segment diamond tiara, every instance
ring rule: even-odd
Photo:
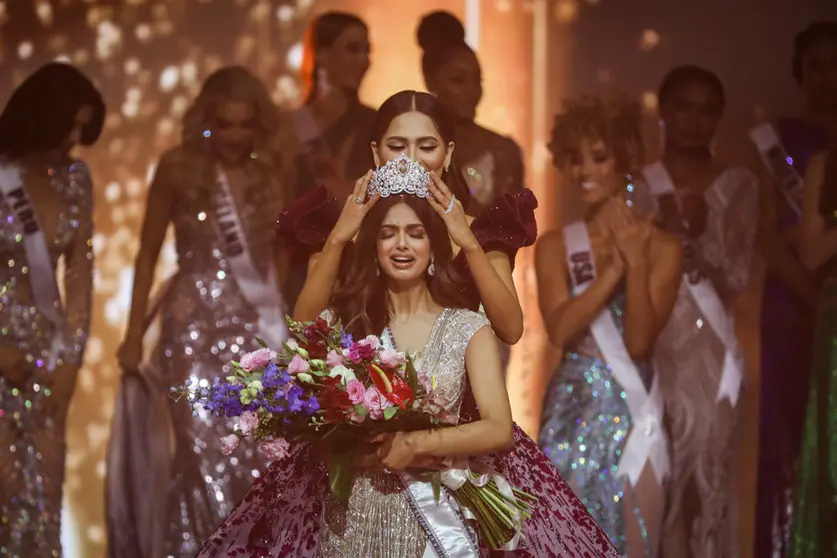
[[[430,196],[428,188],[431,179],[427,170],[419,163],[409,158],[406,154],[402,154],[377,169],[374,179],[370,181],[367,192],[370,197],[377,191],[383,199],[391,195],[408,194],[421,198],[426,198]]]

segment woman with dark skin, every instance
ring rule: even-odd
[[[821,279],[821,287],[818,298],[809,393],[803,430],[788,556],[794,558],[811,558],[837,555],[837,437],[837,380],[834,373],[835,345],[837,338],[837,316],[834,309],[837,296],[837,233],[835,229],[837,210],[837,145],[834,134],[837,111],[837,23],[825,23],[814,27],[816,34],[809,29],[805,59],[801,59],[800,72],[810,97],[819,102],[813,106],[820,109],[820,123],[830,135],[830,141],[826,148],[813,155],[808,163],[804,178],[799,245],[800,260],[807,270]]]
[[[786,555],[788,549],[793,496],[810,384],[811,361],[819,283],[817,270],[805,269],[798,250],[801,208],[798,201],[784,197],[775,172],[791,172],[801,184],[813,155],[825,149],[837,136],[837,22],[818,22],[799,33],[795,39],[792,71],[807,101],[801,116],[781,118],[770,124],[782,149],[793,163],[787,168],[767,166],[768,159],[761,159],[754,166],[759,173],[762,185],[759,243],[768,268],[762,305],[759,448],[755,546],[755,556]]]
[[[475,52],[465,42],[465,30],[457,18],[448,12],[435,12],[423,17],[417,32],[418,42],[423,51],[422,70],[427,89],[439,99],[441,103],[456,115],[456,135],[458,148],[454,156],[454,161],[463,173],[472,193],[471,203],[465,208],[468,215],[478,215],[505,193],[516,193],[524,188],[524,166],[520,149],[514,140],[482,127],[475,122],[476,111],[483,94],[481,68]]]
[[[734,556],[738,554],[737,501],[734,467],[738,454],[741,391],[746,369],[742,349],[736,338],[730,308],[749,283],[756,229],[758,196],[758,181],[746,168],[729,166],[713,154],[711,145],[726,102],[723,86],[715,74],[698,66],[680,66],[670,71],[662,81],[658,94],[661,119],[664,125],[665,151],[661,160],[643,168],[644,182],[636,188],[635,206],[657,216],[659,226],[679,239],[684,249],[684,273],[672,315],[656,342],[653,364],[660,377],[673,448],[671,498],[663,547],[664,556]]]
[[[61,556],[60,523],[66,446],[65,422],[89,332],[93,289],[93,194],[89,171],[84,163],[71,157],[70,152],[75,146],[95,144],[103,127],[105,108],[100,94],[89,79],[71,65],[52,63],[41,67],[15,90],[0,117],[0,253],[3,264],[0,275],[0,444],[4,448],[0,458],[0,548],[5,556],[16,558],[44,558]],[[58,291],[56,265],[64,257],[64,301]]]

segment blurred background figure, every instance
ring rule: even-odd
[[[754,166],[758,171],[763,186],[760,237],[761,250],[768,267],[763,300],[761,330],[762,367],[761,374],[758,486],[754,556],[785,556],[788,548],[795,486],[806,404],[809,395],[811,355],[821,272],[806,269],[799,260],[800,220],[802,209],[802,182],[812,155],[826,148],[837,136],[837,21],[815,23],[798,34],[794,40],[792,74],[804,95],[804,102],[792,112],[800,115],[780,118],[757,133],[757,149],[778,147],[778,160],[764,151]],[[772,132],[775,142],[763,137],[766,132]],[[811,489],[818,490],[816,481],[809,478]]]
[[[738,483],[735,475],[740,439],[741,394],[746,374],[745,356],[736,336],[731,310],[740,305],[739,297],[750,283],[758,209],[758,183],[754,175],[742,166],[730,166],[723,155],[712,151],[717,128],[726,106],[726,93],[718,76],[705,68],[688,64],[671,69],[662,80],[657,97],[664,148],[661,160],[645,167],[632,199],[636,208],[646,215],[655,216],[660,227],[680,240],[684,250],[684,273],[672,316],[661,333],[654,351],[654,366],[660,377],[673,449],[673,469],[669,509],[663,545],[664,556],[735,556],[738,551]]]
[[[290,112],[290,121],[280,135],[280,147],[284,153],[290,153],[296,169],[296,180],[293,190],[294,196],[300,196],[320,186],[328,187],[330,194],[342,200],[350,194],[355,181],[368,171],[369,145],[375,110],[363,104],[359,97],[359,91],[370,65],[370,45],[367,26],[361,18],[350,13],[333,11],[321,14],[311,22],[305,36],[301,75],[305,88],[304,105]],[[290,257],[288,278],[282,290],[292,309],[307,275],[308,257]]]
[[[43,558],[61,556],[61,519],[66,450],[65,430],[67,414],[89,334],[93,291],[93,187],[87,165],[69,154],[76,145],[92,146],[100,136],[106,111],[101,94],[87,77],[70,64],[49,63],[30,75],[13,93],[0,116],[0,260],[0,392],[0,554],[14,558]]]
[[[231,455],[222,454],[222,439],[229,426],[206,415],[193,416],[187,403],[168,400],[168,388],[190,381],[204,387],[230,372],[229,361],[259,347],[256,336],[275,346],[284,340],[286,308],[279,294],[279,278],[283,272],[273,254],[273,223],[290,193],[285,191],[278,155],[271,151],[279,123],[278,111],[262,83],[243,67],[225,67],[210,75],[183,120],[182,144],[163,154],[148,192],[147,208],[136,263],[130,316],[124,342],[119,350],[119,363],[126,374],[113,425],[108,475],[109,541],[111,557],[192,556],[260,474],[264,457],[252,446],[241,447]],[[178,268],[151,305],[149,296],[161,247],[169,225],[174,226]],[[144,364],[143,339],[150,323],[159,317],[159,340]]]
[[[524,165],[520,148],[513,139],[494,132],[476,123],[477,108],[483,96],[483,80],[482,69],[475,52],[465,41],[466,32],[461,22],[449,12],[437,11],[423,17],[418,27],[417,36],[418,43],[422,50],[421,67],[425,85],[457,119],[455,135],[458,144],[453,156],[471,191],[471,200],[465,211],[470,215],[476,216],[493,204],[503,194],[517,192],[524,188]]]
[[[663,409],[658,380],[649,362],[657,336],[669,317],[682,273],[682,254],[676,239],[653,229],[626,204],[625,194],[643,161],[645,151],[640,134],[640,104],[620,96],[602,97],[587,96],[565,103],[565,110],[557,116],[550,144],[555,163],[582,204],[582,220],[568,220],[564,230],[551,231],[539,238],[536,255],[539,303],[550,341],[566,352],[546,391],[539,444],[623,555],[652,558],[659,555],[668,484],[669,444],[662,425]]]

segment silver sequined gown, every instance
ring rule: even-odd
[[[0,555],[13,558],[53,558],[61,556],[60,525],[66,449],[63,416],[57,420],[44,414],[43,405],[47,392],[40,383],[45,371],[43,366],[49,355],[54,327],[39,311],[29,295],[29,269],[22,241],[22,225],[0,193],[0,342],[17,348],[38,370],[21,389],[13,388],[0,376],[0,438],[4,444],[0,458]],[[55,196],[62,209],[55,223],[46,228],[56,232],[46,240],[54,270],[60,257],[64,260],[64,306],[69,338],[73,342],[62,357],[72,365],[80,365],[89,328],[93,285],[92,216],[92,187],[88,168],[80,161],[67,161],[45,169]]]
[[[198,180],[177,188],[170,221],[174,224],[178,271],[170,283],[159,310],[160,336],[152,361],[165,386],[181,385],[188,379],[208,383],[227,375],[230,361],[259,347],[256,342],[258,315],[239,290],[217,238],[211,201],[216,186],[211,179]],[[192,558],[202,543],[235,506],[265,465],[263,457],[253,444],[243,444],[230,457],[222,454],[219,440],[230,432],[230,425],[204,415],[193,417],[189,404],[168,400],[174,441],[168,500],[168,535],[165,545],[166,556]],[[238,209],[253,260],[263,275],[272,264],[273,223],[279,209],[265,184],[255,186],[242,197],[247,200]]]
[[[422,558],[427,544],[427,538],[404,493],[403,484],[397,476],[379,472],[368,472],[356,476],[347,509],[329,496],[326,502],[317,558]],[[458,414],[466,388],[465,352],[471,337],[481,328],[490,324],[483,314],[461,309],[446,309],[438,317],[431,331],[426,348],[418,361],[421,367],[435,378],[443,396],[452,403],[448,411]],[[386,343],[394,344],[387,333],[383,338]]]
[[[623,499],[633,497],[626,478],[617,476],[617,467],[632,421],[623,391],[612,375],[591,334],[587,333],[574,349],[566,354],[547,389],[539,438],[539,445],[609,537],[618,551],[622,553],[626,552],[626,541]],[[621,333],[623,323],[624,293],[616,292],[608,307]],[[647,363],[636,363],[646,385],[650,386],[651,370]],[[634,513],[641,519],[638,507],[632,502]]]
[[[686,521],[686,539],[679,548],[686,548],[696,558],[707,556],[726,558],[738,556],[738,519],[735,464],[740,436],[741,395],[735,408],[727,401],[717,402],[726,348],[707,321],[685,284],[681,284],[670,318],[656,341],[653,365],[659,375],[670,431],[673,453],[672,481],[669,514],[682,512]],[[724,171],[704,193],[708,211],[706,229],[693,245],[699,257],[724,275],[728,286],[735,294],[744,289],[749,281],[758,213],[758,184],[754,175],[741,166]],[[633,201],[641,213],[654,213],[657,208],[655,199],[639,188]]]

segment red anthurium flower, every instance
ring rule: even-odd
[[[374,385],[381,393],[387,399],[404,410],[406,410],[406,406],[414,400],[415,394],[412,388],[397,374],[392,374],[387,372],[381,367],[376,364],[368,364],[367,369]]]

